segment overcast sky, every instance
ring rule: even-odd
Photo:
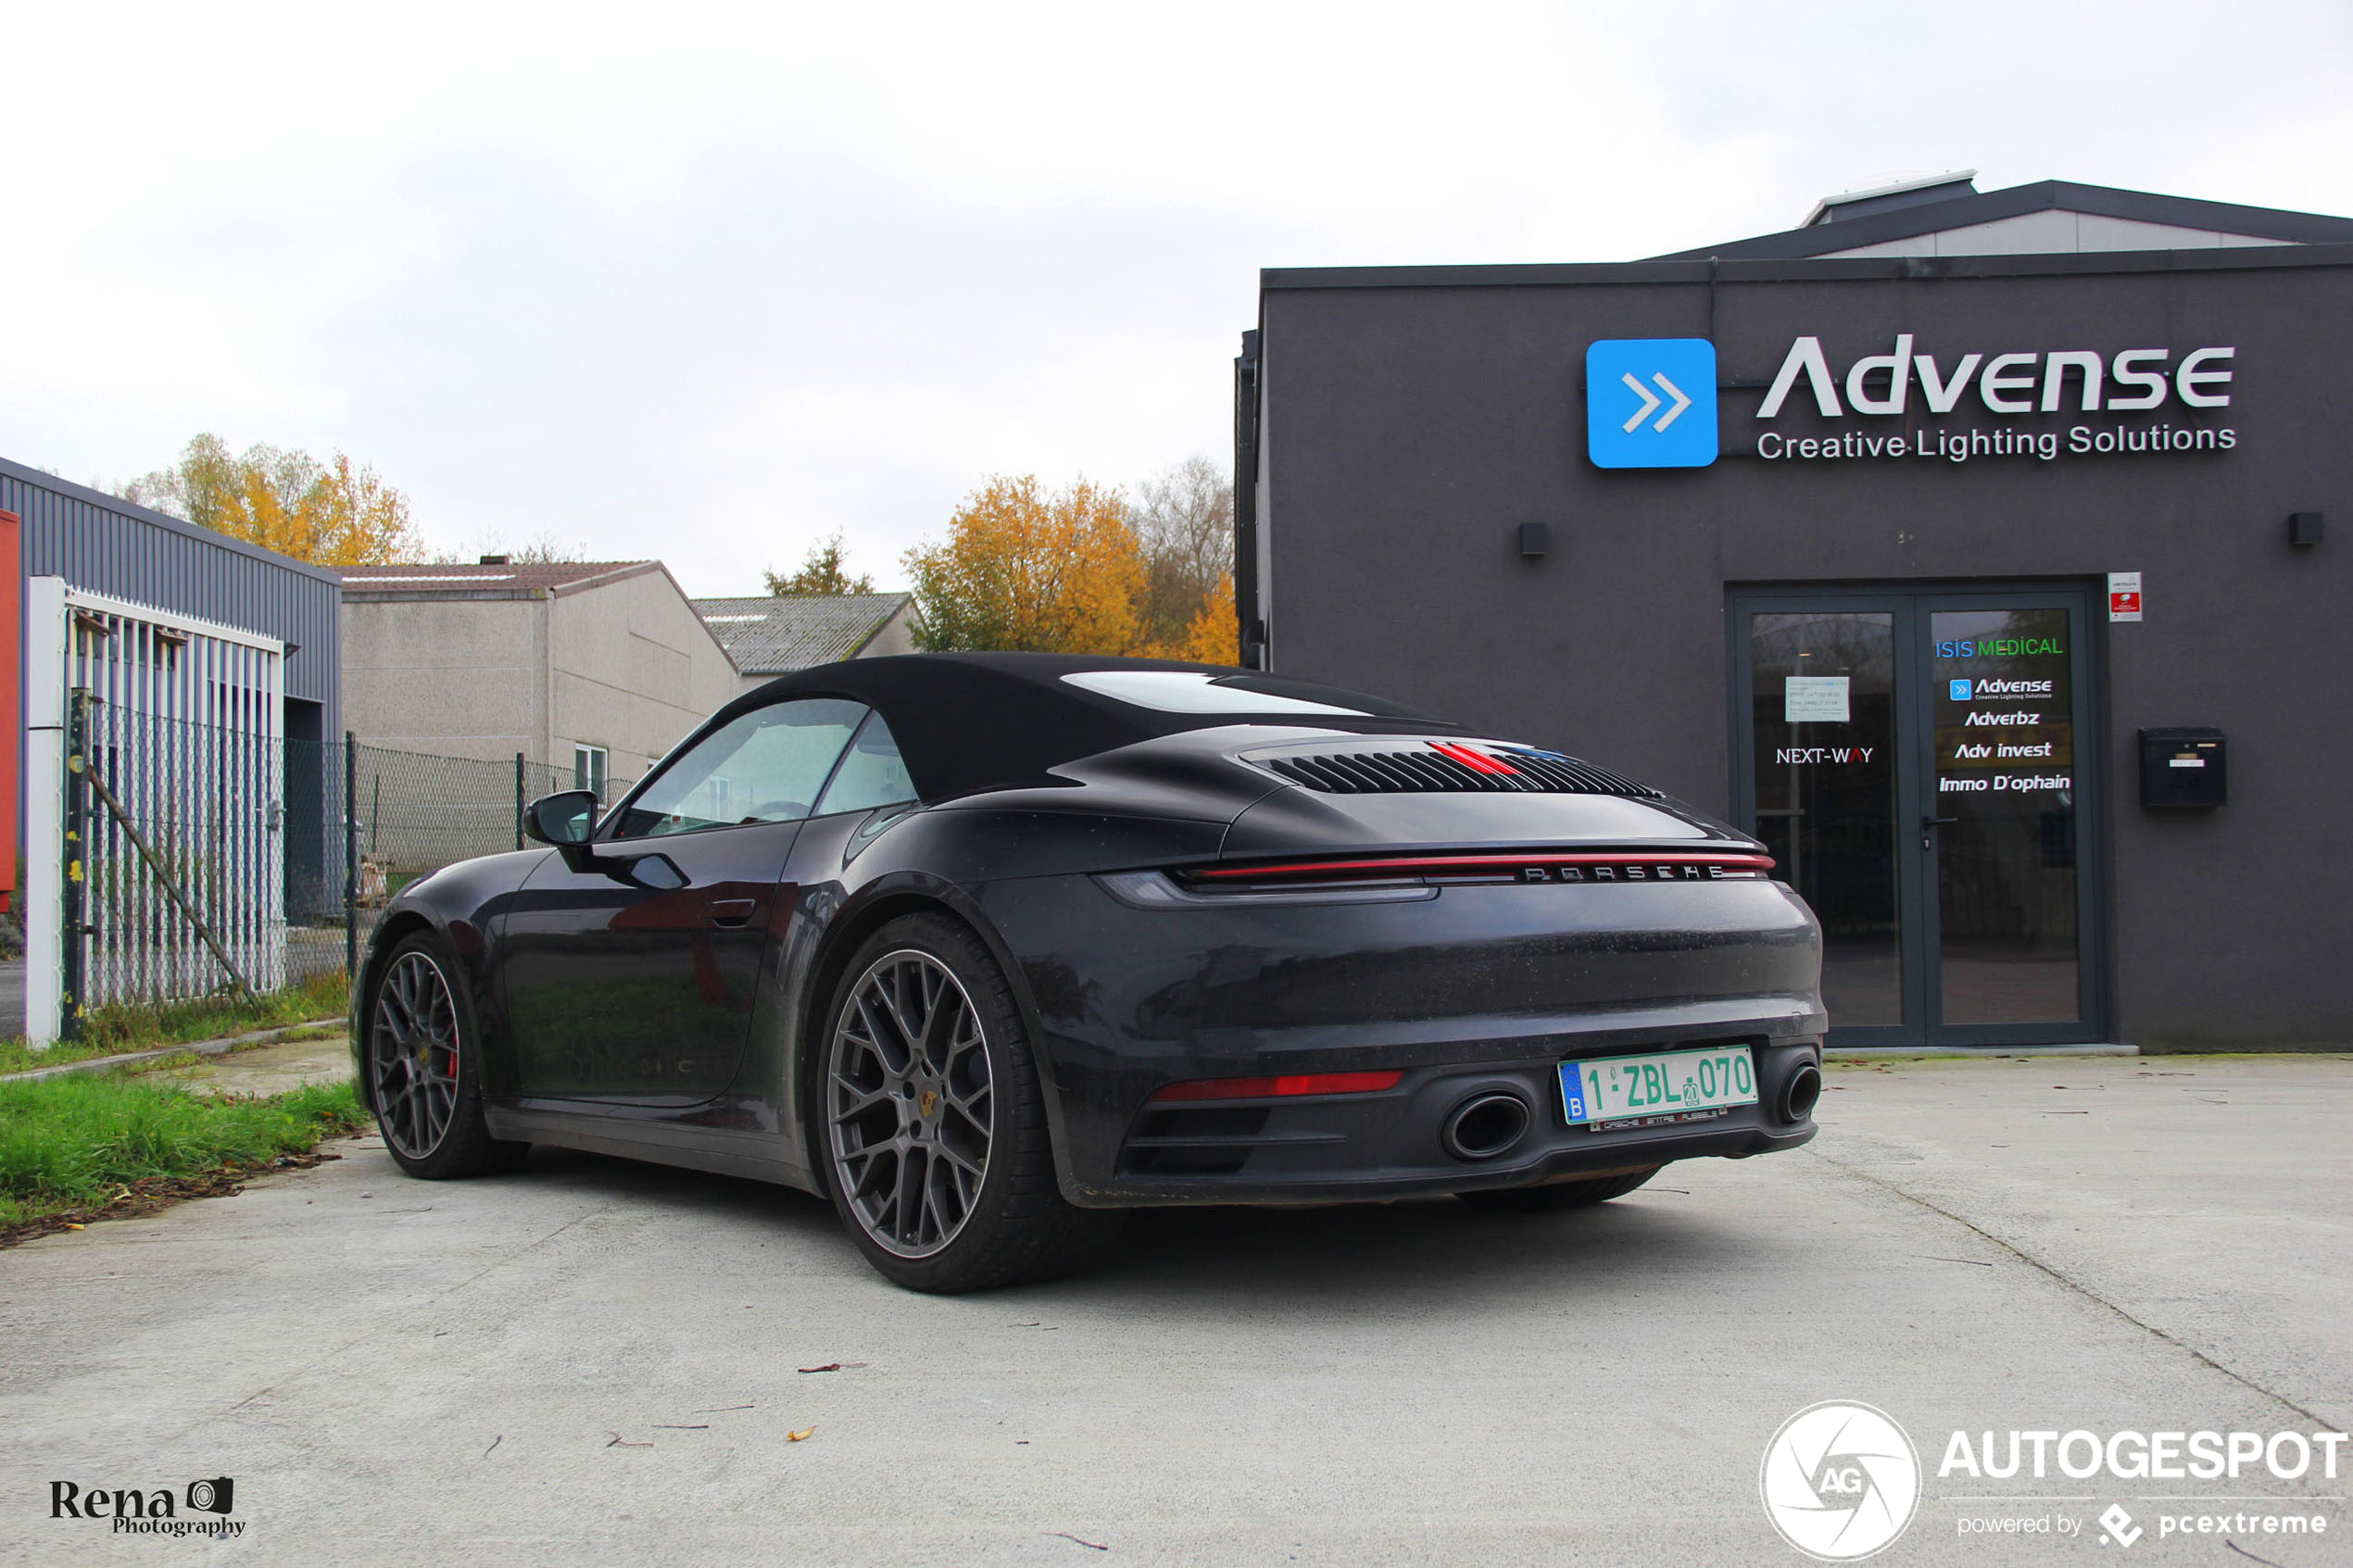
[[[854,567],[900,583],[899,557],[990,471],[1128,483],[1196,452],[1229,459],[1230,363],[1264,266],[1627,259],[1793,226],[1817,196],[1894,173],[1977,167],[1981,190],[2049,178],[2353,215],[2353,7],[2344,4],[1519,5],[761,6],[37,6],[7,0],[0,148],[7,202],[0,269],[0,455],[107,485],[168,462],[193,432],[363,458],[409,494],[428,543],[447,550],[548,535],[604,558],[661,557],[694,594],[743,593],[838,526]]]

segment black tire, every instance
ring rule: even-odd
[[[469,1178],[511,1169],[528,1150],[528,1145],[493,1139],[482,1115],[480,1032],[456,957],[436,933],[418,932],[399,942],[376,967],[362,1018],[366,1035],[363,1092],[395,1161],[410,1176],[431,1180]]]
[[[1639,1171],[1589,1179],[1555,1182],[1533,1186],[1457,1192],[1455,1196],[1468,1205],[1486,1211],[1518,1214],[1554,1212],[1595,1205],[1629,1194],[1654,1177],[1664,1166],[1656,1166]]]
[[[945,915],[917,914],[892,921],[860,947],[842,974],[812,1051],[812,1141],[836,1209],[851,1238],[879,1273],[904,1288],[937,1294],[963,1293],[1049,1277],[1080,1266],[1118,1231],[1122,1214],[1072,1207],[1060,1194],[1035,1053],[1007,979],[987,948],[966,926]]]

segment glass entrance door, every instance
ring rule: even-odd
[[[1936,1017],[1945,1027],[2076,1022],[2083,1017],[2077,859],[2073,657],[2080,618],[2070,606],[1929,609],[1931,655],[1927,704],[1933,715],[1933,792],[1922,814],[1922,846],[1933,867],[1937,920]]]
[[[1755,834],[1772,850],[1780,876],[1804,897],[1823,923],[1823,990],[1833,1020],[1848,1027],[1901,1026],[1906,1015],[1900,947],[1894,615],[1885,608],[1756,613],[1751,620]]]
[[[1838,1045],[1993,1045],[2096,1040],[2101,1023],[2096,887],[2082,847],[2098,845],[2096,746],[2078,752],[2077,733],[2096,734],[2088,648],[2089,595],[2036,588],[2009,593],[1974,587],[1947,593],[1904,589],[1733,596],[1736,798],[1742,821],[1773,851],[1780,876],[1814,908],[1824,931],[1823,991]]]

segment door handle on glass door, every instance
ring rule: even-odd
[[[1923,852],[1933,849],[1933,829],[1943,825],[1956,825],[1961,820],[1956,817],[1923,816],[1921,820]]]
[[[709,922],[717,926],[734,928],[748,924],[756,908],[756,900],[749,898],[716,900],[705,906],[704,916]]]

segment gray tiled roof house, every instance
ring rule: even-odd
[[[912,596],[902,592],[862,595],[709,598],[694,600],[695,607],[736,663],[747,690],[786,673],[842,659],[912,651]]]

